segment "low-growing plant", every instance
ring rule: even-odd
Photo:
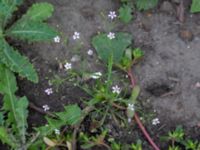
[[[184,132],[183,128],[180,126],[178,126],[174,131],[170,131],[167,136],[165,136],[161,137],[161,140],[164,141],[171,142],[171,145],[169,146],[169,150],[181,150],[183,148],[187,150],[200,150],[200,145],[199,141],[196,141],[189,139],[186,138]]]
[[[9,36],[9,38],[23,40],[31,42],[46,41],[52,41],[58,34],[54,29],[47,25],[44,21],[48,19],[52,14],[53,10],[53,6],[51,4],[47,3],[38,3],[34,4],[28,9],[27,13],[23,15],[20,19],[16,21],[10,26],[10,22],[14,14],[18,8],[23,2],[23,0],[14,1],[12,0],[1,0],[0,3],[0,11],[1,9],[0,16],[0,63],[5,65],[7,67],[14,72],[18,73],[21,77],[26,77],[27,79],[36,83],[38,82],[38,77],[36,72],[32,65],[28,60],[28,59],[20,54],[17,49],[11,46],[7,40]]]
[[[17,149],[25,150],[29,148],[33,143],[37,137],[37,135],[32,136],[27,133],[28,124],[27,123],[28,111],[28,107],[29,103],[26,97],[19,97],[15,95],[18,89],[14,72],[15,73],[18,73],[21,77],[25,77],[29,80],[36,83],[38,82],[38,77],[36,72],[33,66],[26,57],[21,55],[16,48],[12,47],[8,40],[9,38],[14,39],[14,38],[31,42],[42,41],[52,41],[58,34],[54,29],[47,25],[44,21],[48,19],[52,14],[53,10],[53,6],[48,3],[37,3],[31,6],[25,14],[18,20],[13,23],[13,19],[14,13],[23,2],[23,0],[1,0],[0,3],[0,92],[3,96],[3,106],[0,113],[1,120],[0,121],[0,139],[3,143],[8,145],[12,149]]]
[[[9,146],[13,149],[19,149],[26,150],[29,146],[31,143],[31,138],[27,137],[27,133],[26,130],[28,126],[27,122],[28,112],[27,107],[28,109],[28,101],[26,97],[18,97],[14,94],[18,89],[16,81],[15,76],[10,70],[3,65],[1,63],[0,68],[0,94],[4,95],[3,98],[3,108],[1,109],[0,134],[0,139],[3,143],[8,145]]]

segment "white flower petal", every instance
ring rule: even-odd
[[[66,63],[64,66],[66,70],[70,70],[72,68],[72,64],[70,63]]]

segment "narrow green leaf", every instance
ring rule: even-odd
[[[4,39],[0,39],[0,59],[2,63],[3,63],[10,69],[14,72],[19,73],[20,76],[28,78],[31,81],[37,83],[38,81],[38,77],[36,72],[34,68],[33,69],[33,65],[29,62],[27,58],[21,55],[10,46],[7,43]]]
[[[26,97],[21,97],[23,98],[18,99],[16,105],[16,117],[18,118],[16,118],[18,122],[17,123],[17,127],[19,132],[19,136],[21,139],[22,144],[24,144],[25,146],[26,140],[26,130],[28,126],[27,122],[28,112],[28,101]]]
[[[196,13],[200,12],[200,0],[192,0],[192,3],[190,11],[192,13]]]
[[[6,35],[12,37],[17,38],[23,40],[27,40],[31,42],[42,41],[52,41],[54,37],[55,37],[59,34],[53,28],[44,23],[32,22],[25,22],[27,23],[22,22],[18,22],[11,27],[11,28],[6,31]]]
[[[1,127],[4,123],[4,113],[2,112],[0,112],[0,125]]]
[[[120,62],[122,58],[126,48],[131,44],[132,40],[132,38],[130,34],[126,33],[116,33],[114,39],[109,39],[107,36],[107,34],[100,34],[96,36],[92,39],[92,43],[98,54],[101,59],[107,63],[111,55],[112,57],[113,55],[113,59],[114,63],[118,63]]]
[[[25,15],[23,15],[22,20],[26,21],[24,22],[30,21],[39,22],[47,20],[50,16],[51,17],[54,10],[53,5],[52,5],[49,3],[37,3],[35,4],[34,4],[30,7]]]
[[[130,101],[132,104],[135,104],[140,92],[140,87],[139,86],[135,86],[132,91]]]

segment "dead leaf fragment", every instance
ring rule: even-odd
[[[58,144],[56,143],[50,139],[46,137],[44,137],[43,140],[45,143],[46,144],[51,147],[54,147]]]

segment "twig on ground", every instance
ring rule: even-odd
[[[36,106],[34,103],[30,102],[29,104],[29,108],[30,108],[36,111],[41,114],[46,115],[50,117],[56,118],[57,116],[54,114],[48,111],[44,111],[44,110]]]

